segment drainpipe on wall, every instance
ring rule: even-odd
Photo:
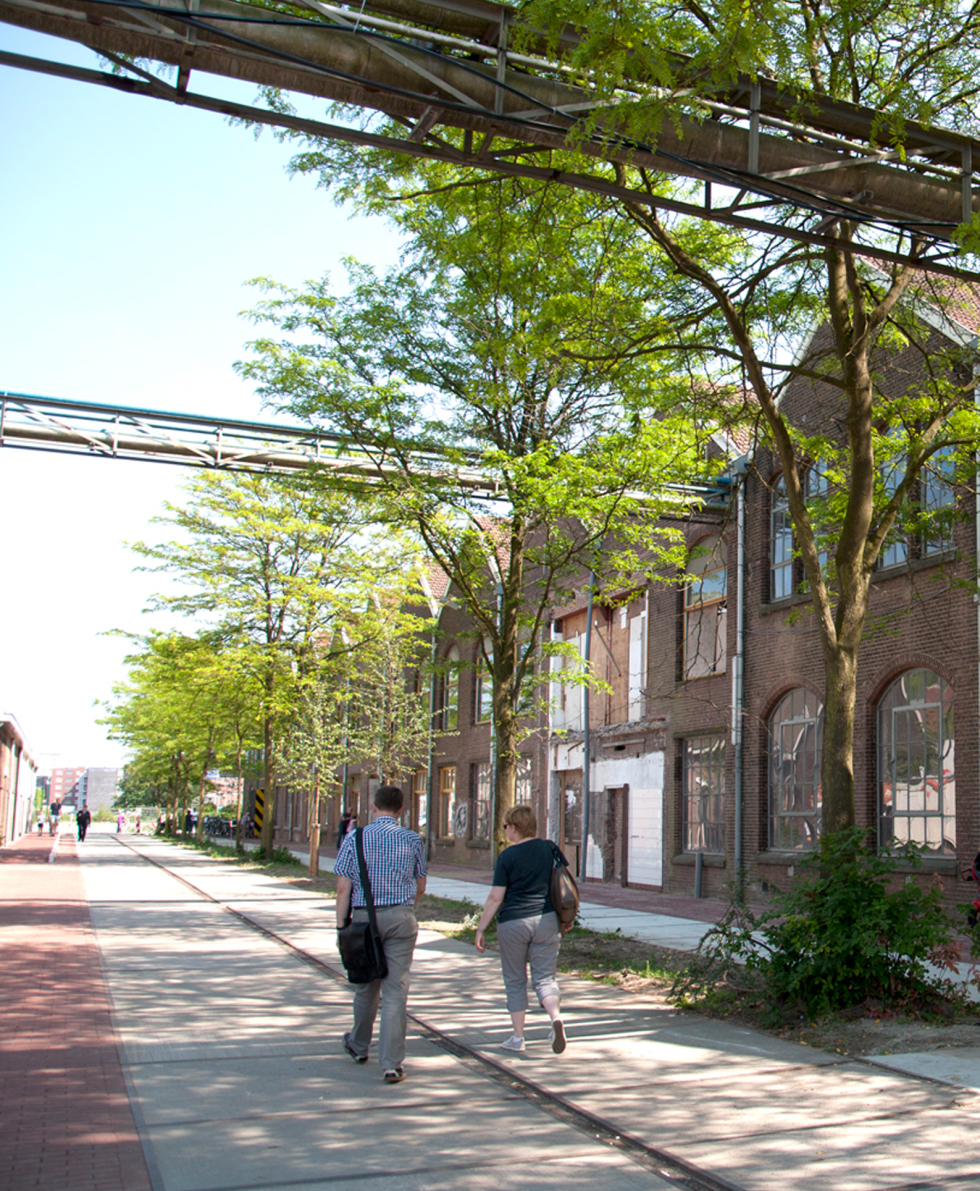
[[[497,801],[498,747],[494,718],[491,714],[490,725],[491,800],[489,829],[490,837],[490,855],[491,869],[495,867],[497,857],[496,846],[496,839],[494,827]],[[502,621],[503,589],[502,584],[498,582],[495,589],[496,607],[496,620],[499,640]]]
[[[434,628],[431,639],[430,670],[429,714],[427,745],[426,813],[426,854],[428,860],[432,861],[434,849],[434,828],[433,813],[434,793],[433,789],[434,771],[434,719],[436,711],[436,672],[437,634]]]
[[[975,548],[976,552],[975,561],[975,583],[980,579],[980,458],[978,458],[975,489]],[[975,593],[974,600],[977,607],[978,661],[978,710],[980,710],[980,594]],[[976,386],[974,392],[975,405],[980,408],[980,364],[975,363],[973,367],[973,375]],[[980,340],[975,339],[971,345],[975,357],[980,349]]]
[[[732,686],[732,742],[734,749],[734,785],[735,813],[734,866],[737,885],[741,889],[743,865],[743,743],[744,697],[744,603],[746,558],[745,547],[746,506],[745,501],[745,487],[749,458],[746,454],[734,462],[733,471],[738,478],[736,497],[737,548],[736,571],[736,650],[733,667]]]
[[[590,743],[590,701],[589,668],[591,649],[593,610],[593,596],[596,572],[592,569],[589,576],[589,591],[587,609],[587,622],[584,647],[584,660],[587,680],[583,689],[583,796],[582,819],[582,855],[580,863],[580,880],[585,881],[587,872],[588,846],[589,839],[591,758]]]

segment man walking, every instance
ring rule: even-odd
[[[76,822],[78,834],[78,839],[81,843],[85,840],[88,828],[91,821],[91,815],[86,805],[77,811],[76,818]]]
[[[344,1049],[357,1063],[366,1063],[380,1001],[381,1010],[378,1058],[387,1084],[403,1081],[410,968],[418,929],[413,907],[424,894],[427,873],[424,842],[418,834],[400,826],[397,820],[405,800],[401,789],[395,786],[381,786],[374,796],[375,819],[361,832],[367,871],[376,908],[377,923],[388,968],[388,977],[355,987],[353,1008],[355,1028],[343,1038]],[[354,831],[346,835],[334,865],[338,877],[336,911],[338,930],[344,923],[351,904],[355,921],[368,921],[366,902],[360,879]]]

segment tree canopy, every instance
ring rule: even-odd
[[[493,686],[493,721],[497,745],[496,828],[513,799],[522,686],[533,679],[537,644],[550,610],[600,559],[607,574],[635,582],[639,574],[678,564],[681,535],[658,516],[686,506],[684,492],[671,489],[707,472],[704,447],[714,423],[705,416],[692,434],[688,385],[650,359],[645,345],[667,331],[672,284],[668,272],[648,270],[643,240],[627,221],[611,222],[584,197],[546,186],[500,181],[490,186],[452,186],[408,200],[398,213],[410,239],[404,264],[381,275],[351,263],[347,293],[335,293],[325,280],[298,291],[263,283],[267,296],[253,315],[279,332],[254,341],[252,358],[239,367],[269,403],[354,443],[386,467],[375,504],[384,519],[412,527],[472,618],[477,645]],[[499,501],[490,501],[419,461],[432,454],[459,467],[475,468],[498,489]]]

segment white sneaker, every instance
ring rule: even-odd
[[[523,1052],[525,1049],[524,1039],[515,1035],[513,1035],[501,1044],[501,1048],[508,1051],[517,1052]]]

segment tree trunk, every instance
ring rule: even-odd
[[[319,771],[314,774],[314,781],[309,794],[308,811],[309,854],[308,869],[310,877],[317,877],[319,872],[319,855],[320,835],[319,812],[320,808],[319,789]]]
[[[272,716],[267,714],[264,727],[265,768],[264,812],[260,838],[261,850],[266,857],[270,857],[273,850],[273,819],[275,796],[275,783],[274,728]]]
[[[236,851],[241,851],[243,844],[242,819],[243,805],[243,782],[241,738],[236,741],[236,767],[237,781],[236,806],[236,822],[235,843]]]
[[[855,818],[853,756],[857,660],[856,655],[840,647],[826,662],[823,739],[821,768],[822,812],[821,836],[826,837],[853,827]]]

